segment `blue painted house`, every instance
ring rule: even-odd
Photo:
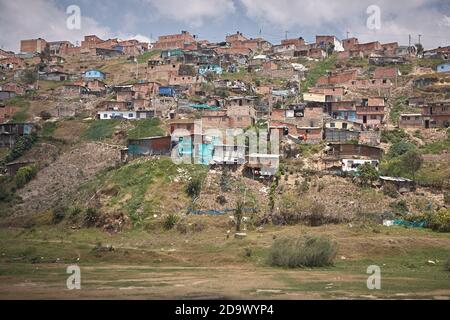
[[[450,72],[450,63],[444,63],[437,66],[437,72],[439,73],[443,73]]]
[[[173,97],[176,95],[176,91],[174,87],[168,86],[162,86],[160,87],[158,92],[160,96],[164,96]]]
[[[105,80],[106,76],[104,73],[98,70],[94,69],[90,69],[85,72],[83,76],[85,80],[94,80],[96,79],[101,80]]]
[[[223,69],[219,65],[213,64],[200,65],[198,73],[203,76],[204,75],[208,73],[212,73],[219,74],[219,75],[223,73]]]

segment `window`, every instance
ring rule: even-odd
[[[372,120],[376,120],[377,118],[377,116],[375,115],[371,115],[370,118]]]
[[[108,117],[108,114],[104,113],[106,114],[103,114],[103,117],[106,118]]]
[[[343,129],[347,129],[347,125],[348,127],[347,123],[343,123],[342,126]]]
[[[128,117],[129,115],[129,118],[133,118],[133,113],[129,113]]]
[[[333,128],[335,128],[335,123],[330,123],[330,127]]]

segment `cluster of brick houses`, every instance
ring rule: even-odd
[[[215,130],[222,131],[255,128],[260,123],[265,123],[268,138],[291,144],[317,144],[325,141],[343,147],[332,147],[329,152],[332,158],[338,154],[344,161],[353,152],[366,152],[369,156],[380,142],[380,130],[385,126],[386,102],[401,77],[399,66],[417,54],[415,46],[402,46],[397,43],[361,43],[355,38],[340,40],[334,35],[317,35],[314,42],[308,43],[301,37],[281,40],[280,44],[272,44],[261,37],[250,38],[239,32],[227,35],[223,42],[215,43],[200,39],[186,30],[178,34],[160,36],[153,45],[135,40],[102,39],[95,35],[86,35],[79,46],[66,41],[49,42],[40,38],[20,41],[20,55],[0,50],[0,69],[11,73],[25,69],[27,59],[38,58],[37,64],[45,57],[47,64],[37,72],[40,80],[65,81],[62,91],[64,95],[94,94],[103,100],[97,105],[96,116],[99,121],[114,119],[136,120],[157,117],[169,119],[169,136],[129,140],[128,156],[177,153],[181,156],[193,156],[201,164],[248,163],[249,171],[262,175],[273,175],[273,168],[262,163],[278,164],[280,154],[250,153],[245,147],[228,145],[215,134],[195,133],[196,126],[201,126],[203,130]],[[132,81],[111,84],[109,76],[100,70],[84,68],[80,74],[68,74],[63,67],[66,59],[73,56],[89,59],[98,56],[105,58],[124,56],[135,58],[153,47],[158,54],[147,61],[144,71]],[[422,113],[401,115],[398,123],[401,128],[449,127],[448,101],[421,102]],[[313,86],[301,91],[300,85],[310,72],[302,63],[325,59],[331,55],[336,56],[340,67],[319,77]],[[25,89],[12,83],[4,83],[0,88],[0,122],[9,122],[16,109],[7,103],[8,99],[24,93]],[[426,51],[422,56],[448,59],[448,47]],[[372,67],[369,72],[362,67],[346,66],[345,61],[367,59]],[[241,72],[256,76],[258,80],[237,80],[232,76]],[[346,165],[350,171],[361,163],[347,161]],[[446,63],[439,65],[436,72],[448,72]],[[178,130],[183,130],[187,136],[176,136]],[[369,158],[360,161],[377,161]],[[271,81],[259,81],[266,77]],[[133,64],[137,59],[130,59]]]
[[[421,113],[408,113],[400,114],[399,122],[398,124],[400,128],[408,129],[411,128],[419,129],[420,128],[436,128],[441,127],[450,128],[450,100],[443,100],[441,101],[425,102],[421,107]]]
[[[78,47],[67,41],[60,41],[48,42],[42,38],[22,40],[20,44],[20,52],[24,54],[47,53],[51,55],[65,57],[65,56],[88,55],[101,55],[109,57],[124,55],[136,56],[143,53],[149,49],[149,44],[141,42],[137,40],[129,40],[121,41],[117,39],[112,39],[104,40],[95,35],[89,35],[84,37],[84,39]]]

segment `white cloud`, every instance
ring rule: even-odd
[[[49,41],[68,40],[74,43],[81,40],[84,35],[93,34],[106,38],[110,36],[110,32],[109,28],[99,25],[94,19],[84,16],[81,10],[81,30],[70,30],[66,27],[66,23],[68,16],[65,11],[57,7],[54,1],[36,0],[31,1],[25,0],[16,0],[12,1],[4,0],[0,0],[0,45],[6,49],[18,51],[20,46],[20,40],[41,37]]]
[[[441,7],[442,0],[415,0],[401,1],[379,0],[338,0],[334,1],[320,0],[237,0],[241,2],[246,11],[247,16],[260,22],[288,30],[294,29],[299,32],[336,32],[342,37],[347,31],[356,36],[362,41],[378,40],[383,41],[397,41],[403,44],[407,43],[409,34],[413,35],[415,40],[417,35],[421,33],[423,43],[428,47],[450,43],[450,27],[448,16]],[[381,29],[373,31],[366,27],[367,16],[366,9],[373,4],[378,5],[381,10]]]
[[[145,0],[153,6],[161,16],[185,23],[189,26],[198,27],[203,26],[205,20],[212,19],[222,19],[227,15],[235,12],[235,5],[233,0],[192,0],[188,1],[184,0]]]
[[[141,34],[134,34],[136,35],[128,34],[124,34],[120,33],[118,36],[119,39],[124,40],[131,40],[133,39],[142,42],[150,43],[154,41],[148,37]]]

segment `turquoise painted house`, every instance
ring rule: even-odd
[[[221,140],[219,137],[212,136],[210,137],[204,137],[207,142],[205,141],[199,144],[194,144],[190,137],[181,137],[179,138],[175,147],[177,154],[180,158],[185,158],[183,157],[191,158],[195,164],[207,165],[211,164],[213,157],[215,146],[220,144]]]
[[[223,73],[223,69],[219,65],[213,64],[207,64],[205,65],[201,65],[199,68],[199,69],[198,73],[203,76],[204,75],[208,73],[212,73],[219,74],[219,75]]]
[[[104,80],[106,79],[106,75],[102,72],[98,70],[94,69],[90,69],[85,72],[83,76],[85,80]]]

